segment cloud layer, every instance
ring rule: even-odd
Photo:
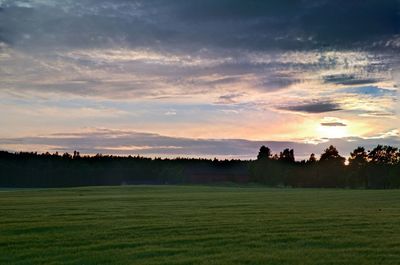
[[[220,1],[206,0],[201,2],[176,0],[167,2],[158,0],[134,1],[86,0],[78,1],[33,0],[2,0],[1,5],[2,39],[10,43],[21,45],[47,45],[83,47],[100,47],[124,41],[129,46],[156,46],[170,49],[174,46],[181,50],[196,49],[207,47],[232,48],[240,48],[256,50],[283,49],[293,50],[323,48],[329,46],[342,49],[357,48],[391,48],[398,43],[392,39],[399,34],[399,5],[397,0],[377,1],[363,1],[351,2],[343,0],[333,2],[317,0],[309,1],[300,0],[290,1],[251,1],[247,3],[237,0],[224,0]],[[16,17],[24,18],[15,21]]]
[[[305,0],[283,1],[250,1],[228,0],[214,1],[108,0],[0,0],[0,106],[3,111],[0,122],[8,125],[0,130],[0,137],[6,138],[35,136],[47,132],[78,130],[88,127],[100,127],[134,131],[151,131],[161,135],[170,135],[179,139],[212,138],[285,141],[291,142],[322,141],[327,137],[334,137],[364,139],[398,129],[400,70],[400,5],[397,0],[345,1]],[[157,144],[177,154],[184,151],[200,154],[200,149],[167,148],[169,144]],[[209,142],[200,142],[208,148]]]
[[[289,141],[252,141],[241,139],[194,139],[163,136],[158,134],[128,131],[122,131],[103,129],[96,129],[83,132],[71,133],[56,133],[49,135],[43,136],[0,139],[0,146],[15,151],[26,150],[58,152],[71,152],[77,150],[86,154],[94,154],[98,153],[124,155],[135,155],[171,157],[207,157],[255,159],[261,145],[265,145],[271,148],[274,153],[278,153],[285,148],[289,148],[294,149],[298,160],[303,159],[307,159],[311,153],[320,154],[328,146],[332,144],[338,147],[343,156],[347,156],[355,148],[359,146],[363,146],[367,149],[373,148],[376,144],[377,138],[381,144],[400,145],[399,131],[391,131],[386,134],[368,138],[350,137],[339,139],[326,139],[322,142],[313,144]]]

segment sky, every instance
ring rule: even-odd
[[[373,147],[379,144],[400,145],[399,119],[400,51],[400,0],[281,0],[277,1],[203,0],[0,0],[0,149],[9,151],[70,152],[76,149],[85,154],[109,154],[172,157],[180,156],[254,159],[261,145],[268,145],[275,152],[294,147],[297,159],[307,158],[311,152],[319,154],[332,143],[345,157],[357,146]]]

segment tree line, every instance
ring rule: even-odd
[[[372,149],[367,151],[364,147],[358,147],[350,153],[346,163],[345,157],[341,156],[336,148],[332,145],[324,150],[319,159],[316,158],[315,154],[311,154],[308,160],[295,161],[293,149],[286,149],[279,153],[272,155],[269,148],[264,146],[261,147],[256,161],[251,162],[250,166],[252,181],[266,184],[272,186],[311,187],[346,188],[376,188],[383,189],[400,187],[400,152],[398,148],[386,145],[379,145]]]
[[[165,159],[157,158],[152,159],[140,156],[116,156],[99,154],[92,156],[82,156],[76,151],[72,154],[24,152],[14,153],[0,150],[0,187],[62,187],[104,185],[144,184],[187,184],[229,182],[242,183],[258,183],[270,186],[291,187],[357,188],[377,188],[381,189],[400,188],[400,152],[398,148],[385,145],[379,145],[371,150],[359,147],[352,151],[346,162],[345,157],[341,156],[334,146],[327,147],[318,159],[314,153],[307,160],[295,161],[294,149],[285,149],[277,154],[273,154],[267,146],[261,146],[256,160],[229,160],[186,158]]]

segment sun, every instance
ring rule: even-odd
[[[320,137],[323,138],[331,138],[329,139],[336,138],[341,138],[349,136],[347,126],[327,126],[319,125],[317,129],[317,131]]]

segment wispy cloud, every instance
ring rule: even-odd
[[[236,99],[241,97],[244,95],[241,93],[231,93],[229,94],[221,95],[216,102],[218,104],[228,104],[237,103]]]
[[[336,126],[342,127],[347,126],[347,125],[341,122],[322,122],[321,124],[322,126],[333,127],[338,127]]]
[[[339,104],[333,102],[325,101],[318,101],[314,102],[306,102],[298,104],[285,106],[281,106],[280,109],[285,110],[298,112],[313,113],[321,113],[337,111],[341,110],[341,108]]]
[[[356,85],[373,84],[378,82],[382,80],[381,79],[375,78],[369,78],[357,77],[356,75],[352,74],[339,74],[337,75],[329,75],[323,76],[323,79],[325,83],[331,83],[343,85]]]

